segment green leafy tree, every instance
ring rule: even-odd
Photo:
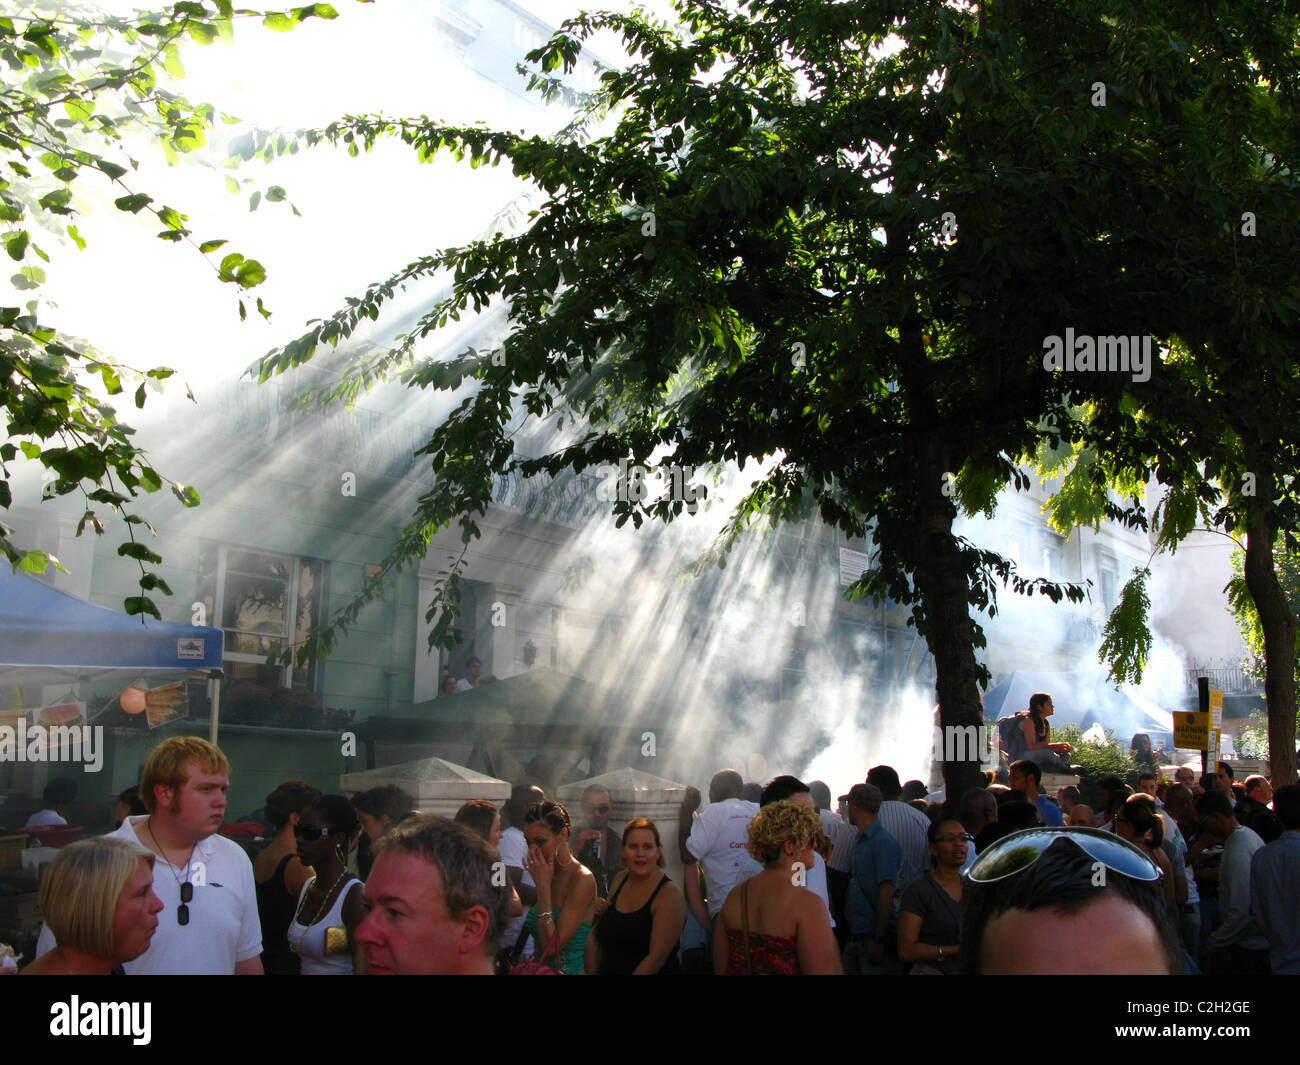
[[[1245,563],[1244,551],[1239,550],[1232,554],[1232,577],[1227,587],[1229,607],[1237,623],[1250,655],[1244,666],[1254,676],[1263,679],[1266,671],[1265,640],[1262,623],[1246,582],[1244,573]],[[1288,545],[1284,537],[1279,537],[1274,546],[1275,566],[1279,582],[1285,594],[1288,610],[1296,622],[1300,624],[1300,555],[1294,542]],[[1295,678],[1300,682],[1300,668]]]
[[[1126,406],[1080,405],[1064,414],[1070,446],[1039,460],[1047,471],[1069,470],[1051,510],[1058,528],[1094,523],[1113,509],[1112,492],[1130,499],[1120,517],[1145,528],[1149,522],[1139,496],[1153,477],[1164,493],[1150,519],[1157,551],[1174,552],[1191,530],[1209,528],[1244,538],[1243,569],[1230,590],[1239,614],[1249,602],[1259,652],[1263,655],[1274,778],[1281,783],[1295,780],[1295,607],[1286,600],[1287,565],[1274,563],[1274,543],[1279,534],[1300,532],[1296,472],[1300,467],[1300,426],[1295,417],[1300,379],[1294,356],[1300,272],[1293,250],[1300,237],[1300,192],[1294,167],[1300,121],[1300,15],[1284,6],[1237,12],[1191,12],[1189,20],[1207,20],[1219,29],[1218,41],[1207,31],[1198,57],[1199,75],[1214,87],[1199,103],[1206,121],[1163,133],[1169,151],[1151,159],[1182,163],[1168,173],[1203,174],[1219,209],[1170,211],[1160,216],[1167,228],[1162,239],[1177,247],[1187,276],[1183,298],[1198,310],[1182,316],[1162,367],[1160,387],[1144,391]],[[1139,680],[1150,645],[1145,587],[1149,569],[1136,570],[1108,624],[1102,652],[1117,679]]]
[[[15,269],[11,287],[32,296],[25,305],[0,307],[0,405],[5,417],[5,442],[0,445],[0,509],[11,507],[10,468],[20,455],[47,470],[46,497],[82,493],[87,506],[77,528],[103,532],[103,513],[123,518],[128,538],[117,551],[140,564],[139,594],[124,601],[127,612],[160,616],[149,592],[171,593],[154,568],[162,559],[135,534],[149,524],[128,509],[132,498],[169,486],[183,506],[197,506],[200,498],[194,487],[163,477],[132,441],[133,428],[119,417],[115,397],[131,395],[136,408],[143,407],[150,389],[175,375],[168,367],[134,368],[61,331],[37,297],[46,276],[50,240],[86,246],[76,224],[85,204],[78,194],[110,196],[116,209],[156,225],[161,241],[189,244],[211,259],[215,278],[244,292],[266,278],[261,263],[225,248],[225,239],[196,239],[182,210],[155,200],[138,184],[132,151],[158,150],[172,163],[204,146],[217,121],[235,121],[205,103],[193,103],[167,86],[184,75],[181,46],[231,40],[235,19],[259,18],[272,29],[287,30],[309,17],[335,18],[330,4],[311,4],[285,12],[236,11],[230,0],[182,1],[167,9],[118,18],[75,3],[0,3],[0,63],[6,72],[0,90],[0,240]],[[0,523],[0,551],[16,571],[40,572],[60,562],[39,546],[15,543],[10,528]],[[146,317],[144,304],[130,313]]]
[[[1263,626],[1244,576],[1245,562],[1244,552],[1238,551],[1232,555],[1233,575],[1227,587],[1229,605],[1248,648],[1249,658],[1243,664],[1247,671],[1261,679],[1267,679],[1266,641]],[[1274,544],[1274,558],[1279,583],[1284,592],[1293,624],[1300,625],[1300,556],[1293,545],[1287,544],[1283,536]],[[1271,759],[1270,724],[1268,715],[1255,710],[1250,717],[1251,724],[1242,730],[1236,745],[1243,755],[1266,761]],[[1300,684],[1300,675],[1296,675],[1296,683]],[[1296,724],[1300,728],[1300,715]],[[1299,659],[1300,647],[1296,648]]]
[[[633,63],[603,76],[601,98],[616,127],[586,143],[412,120],[357,116],[302,135],[308,144],[345,142],[369,150],[380,137],[399,137],[425,159],[445,148],[477,165],[505,160],[544,197],[529,226],[411,262],[258,364],[263,381],[342,343],[409,281],[445,272],[453,287],[394,346],[352,361],[322,400],[348,399],[392,374],[414,387],[462,392],[463,400],[422,450],[434,479],[401,538],[357,600],[316,633],[305,650],[327,651],[394,574],[423,556],[433,532],[457,521],[469,543],[490,501],[493,470],[551,477],[613,463],[695,469],[759,460],[767,471],[739,503],[707,562],[720,561],[746,528],[817,514],[851,536],[871,536],[879,562],[851,591],[906,603],[935,657],[943,725],[976,724],[983,638],[970,609],[994,609],[997,586],[1079,601],[1082,587],[1021,577],[1007,558],[953,534],[957,511],[990,510],[1001,487],[1027,483],[1014,460],[1073,433],[1050,418],[1081,404],[1128,419],[1141,384],[1126,375],[1048,373],[1044,338],[1062,332],[1172,335],[1201,321],[1181,290],[1186,269],[1167,217],[1178,211],[1223,212],[1227,201],[1194,181],[1169,191],[1184,142],[1211,157],[1205,105],[1217,91],[1198,64],[1236,45],[1205,18],[1175,25],[1167,4],[1008,2],[966,10],[942,3],[751,2],[734,12],[706,0],[680,0],[677,30],[638,14],[579,15],[531,57],[543,88],[598,29],[621,33]],[[509,302],[511,328],[501,348],[444,358],[423,354],[420,342],[463,312],[480,311],[498,297]],[[680,517],[685,493],[624,491],[610,504],[620,523]],[[453,637],[463,559],[447,570],[430,610],[437,642]],[[949,796],[956,797],[979,777],[975,763],[944,766]]]

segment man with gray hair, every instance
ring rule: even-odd
[[[845,950],[844,965],[846,974],[889,975],[901,973],[896,954],[896,931],[893,902],[903,856],[899,845],[878,818],[884,798],[878,786],[868,783],[855,785],[849,792],[849,818],[859,833],[853,853],[849,897],[851,918],[850,941]]]
[[[482,837],[460,824],[435,816],[419,816],[401,823],[376,842],[376,860],[363,894],[368,912],[356,934],[356,941],[364,946],[371,975],[493,975],[495,958],[505,928],[510,897],[509,882],[496,852]]]

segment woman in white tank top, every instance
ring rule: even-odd
[[[347,852],[359,824],[354,809],[344,796],[326,795],[315,805],[304,810],[295,829],[300,860],[315,869],[316,876],[306,882],[300,892],[297,909],[288,929],[289,946],[301,959],[301,972],[305,975],[346,975],[366,973],[364,952],[356,942],[355,934],[364,916],[362,904],[363,883],[347,876],[346,865]]]

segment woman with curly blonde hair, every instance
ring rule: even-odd
[[[803,886],[814,863],[814,848],[822,834],[817,812],[784,799],[763,807],[750,823],[747,850],[764,869],[731,890],[719,915],[714,944],[714,973],[721,975],[760,974],[764,975],[835,974],[842,972],[837,947],[826,906],[818,896]]]

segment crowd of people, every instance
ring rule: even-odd
[[[226,974],[329,975],[555,973],[568,975],[785,974],[944,975],[983,973],[1300,973],[1300,785],[1273,788],[1260,776],[1237,786],[1227,765],[1198,782],[1189,770],[1166,782],[1148,768],[1131,788],[1117,777],[1098,781],[1096,809],[1084,804],[1078,786],[1045,796],[1041,761],[1021,758],[948,804],[928,800],[887,765],[875,766],[833,805],[829,786],[783,774],[756,789],[731,769],[714,774],[707,799],[688,787],[675,826],[620,816],[608,790],[589,786],[574,813],[533,783],[519,784],[501,809],[486,799],[468,801],[452,819],[416,813],[409,795],[389,786],[348,798],[289,780],[266,796],[266,842],[254,858],[222,834],[231,767],[220,749],[197,737],[172,737],[151,752],[137,792],[124,797],[117,831],[65,846],[46,870],[39,894],[44,927],[26,974]],[[664,871],[668,854],[681,863],[680,883]]]

